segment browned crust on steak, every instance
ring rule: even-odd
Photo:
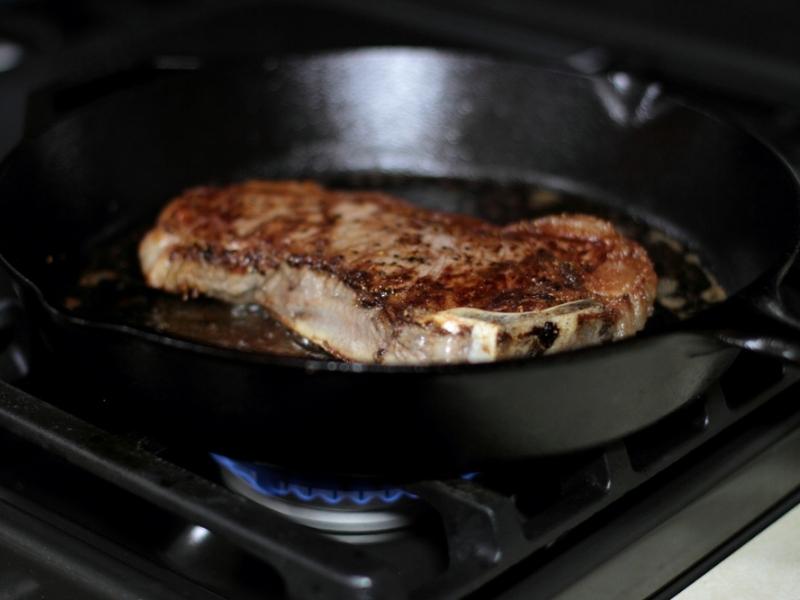
[[[590,318],[606,323],[596,330],[598,341],[627,336],[641,328],[651,311],[656,289],[656,275],[644,248],[620,235],[609,222],[586,215],[557,215],[500,227],[471,217],[427,210],[382,193],[367,191],[332,191],[310,182],[274,181],[250,181],[225,187],[200,187],[189,190],[166,205],[155,227],[142,242],[140,249],[144,273],[150,285],[182,293],[196,291],[217,295],[197,275],[168,282],[168,275],[156,275],[154,256],[167,254],[167,263],[191,263],[212,268],[219,274],[272,276],[284,266],[308,269],[334,278],[355,293],[359,307],[392,326],[420,322],[423,317],[463,307],[496,313],[529,313],[572,302],[590,300],[603,309]],[[538,337],[545,350],[552,344],[553,328],[538,329],[530,334]],[[170,271],[161,261],[160,271]]]

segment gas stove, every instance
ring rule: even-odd
[[[692,570],[719,558],[795,502],[798,475],[792,470],[800,441],[800,413],[795,406],[799,373],[772,362],[744,356],[716,387],[675,415],[611,446],[562,459],[517,466],[501,473],[469,474],[457,479],[406,482],[400,487],[379,486],[372,482],[314,482],[264,466],[185,452],[112,424],[95,426],[19,389],[32,383],[0,384],[0,420],[5,464],[1,478],[5,575],[35,590],[56,593],[72,584],[82,597],[106,597],[110,589],[148,597],[294,597],[402,597],[412,594],[435,598],[475,593],[479,597],[583,597],[598,585],[627,597],[667,596],[698,574]],[[730,494],[747,494],[747,503],[729,501]]]
[[[180,447],[137,430],[102,408],[103,398],[90,398],[95,410],[85,411],[87,389],[60,386],[4,275],[0,277],[0,505],[0,586],[9,598],[448,598],[461,596],[515,598],[670,598],[800,501],[800,369],[744,352],[718,382],[677,412],[641,431],[608,445],[575,454],[442,479],[381,480],[306,473]],[[612,51],[563,37],[531,31],[523,42],[459,28],[456,17],[444,24],[420,12],[387,14],[342,3],[291,4],[254,2],[218,3],[120,3],[120,12],[104,10],[101,3],[83,2],[54,13],[46,3],[19,2],[0,7],[10,16],[0,24],[0,97],[8,110],[0,110],[0,150],[9,148],[20,131],[24,93],[52,79],[79,77],[92,70],[109,71],[153,55],[178,60],[207,55],[250,55],[356,45],[407,44],[471,47],[593,72],[616,68]],[[744,121],[783,148],[788,157],[800,159],[799,114],[782,101],[751,100],[679,80],[675,89],[688,89]]]

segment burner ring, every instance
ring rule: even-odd
[[[237,461],[223,456],[212,454],[213,459],[219,464],[224,482],[230,489],[264,506],[306,526],[331,532],[344,533],[368,533],[394,530],[406,527],[415,520],[419,507],[416,495],[400,488],[383,486],[363,480],[350,480],[343,486],[319,485],[293,479],[266,465]]]
[[[400,506],[395,504],[384,507],[359,510],[333,508],[329,506],[305,505],[279,497],[260,494],[235,474],[223,469],[222,474],[224,481],[231,489],[252,500],[299,523],[315,529],[339,533],[368,533],[388,531],[404,528],[412,524],[416,516],[416,508],[413,504]]]

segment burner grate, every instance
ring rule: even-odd
[[[449,558],[438,572],[408,588],[396,569],[371,546],[354,546],[314,531],[240,497],[202,477],[150,453],[134,443],[104,431],[38,399],[0,382],[0,427],[41,446],[86,471],[219,536],[274,569],[288,597],[322,596],[333,598],[437,598],[462,596],[488,584],[501,587],[504,576],[513,576],[516,565],[531,565],[544,549],[573,534],[604,509],[620,504],[622,497],[648,485],[660,473],[764,405],[800,379],[800,372],[786,367],[781,378],[761,389],[750,401],[731,406],[725,395],[726,378],[697,401],[703,424],[676,438],[659,423],[647,435],[664,440],[657,455],[635,457],[642,445],[628,439],[586,454],[585,460],[557,461],[546,472],[553,482],[542,481],[544,462],[518,467],[504,483],[500,474],[486,473],[475,479],[419,482],[404,489],[411,496],[382,507],[405,503],[432,508],[431,515],[440,521]],[[303,495],[323,504],[331,489],[324,486],[288,489],[294,498],[292,505],[301,505]],[[266,489],[284,489],[279,482],[256,475],[254,480]],[[393,496],[392,487],[375,488],[374,503]],[[538,493],[544,484],[553,491],[552,500],[543,503]],[[732,370],[752,368],[745,352]],[[686,418],[696,421],[695,409],[688,411]],[[251,491],[256,491],[240,477],[231,473]]]

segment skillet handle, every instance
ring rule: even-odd
[[[787,276],[793,268],[797,254],[775,275],[767,279],[763,285],[751,291],[745,296],[734,301],[725,316],[726,325],[716,331],[717,337],[727,344],[758,353],[779,358],[785,361],[800,365],[800,320],[791,306],[797,302],[787,302],[787,296],[791,295],[792,289],[784,283]]]
[[[15,324],[19,309],[19,305],[16,299],[8,297],[0,297],[0,355],[6,350],[12,341],[15,329]]]
[[[20,329],[18,325],[23,313],[20,303],[15,297],[0,296],[0,380],[12,383],[24,377],[29,372],[28,355],[24,349],[25,344],[21,340]]]

